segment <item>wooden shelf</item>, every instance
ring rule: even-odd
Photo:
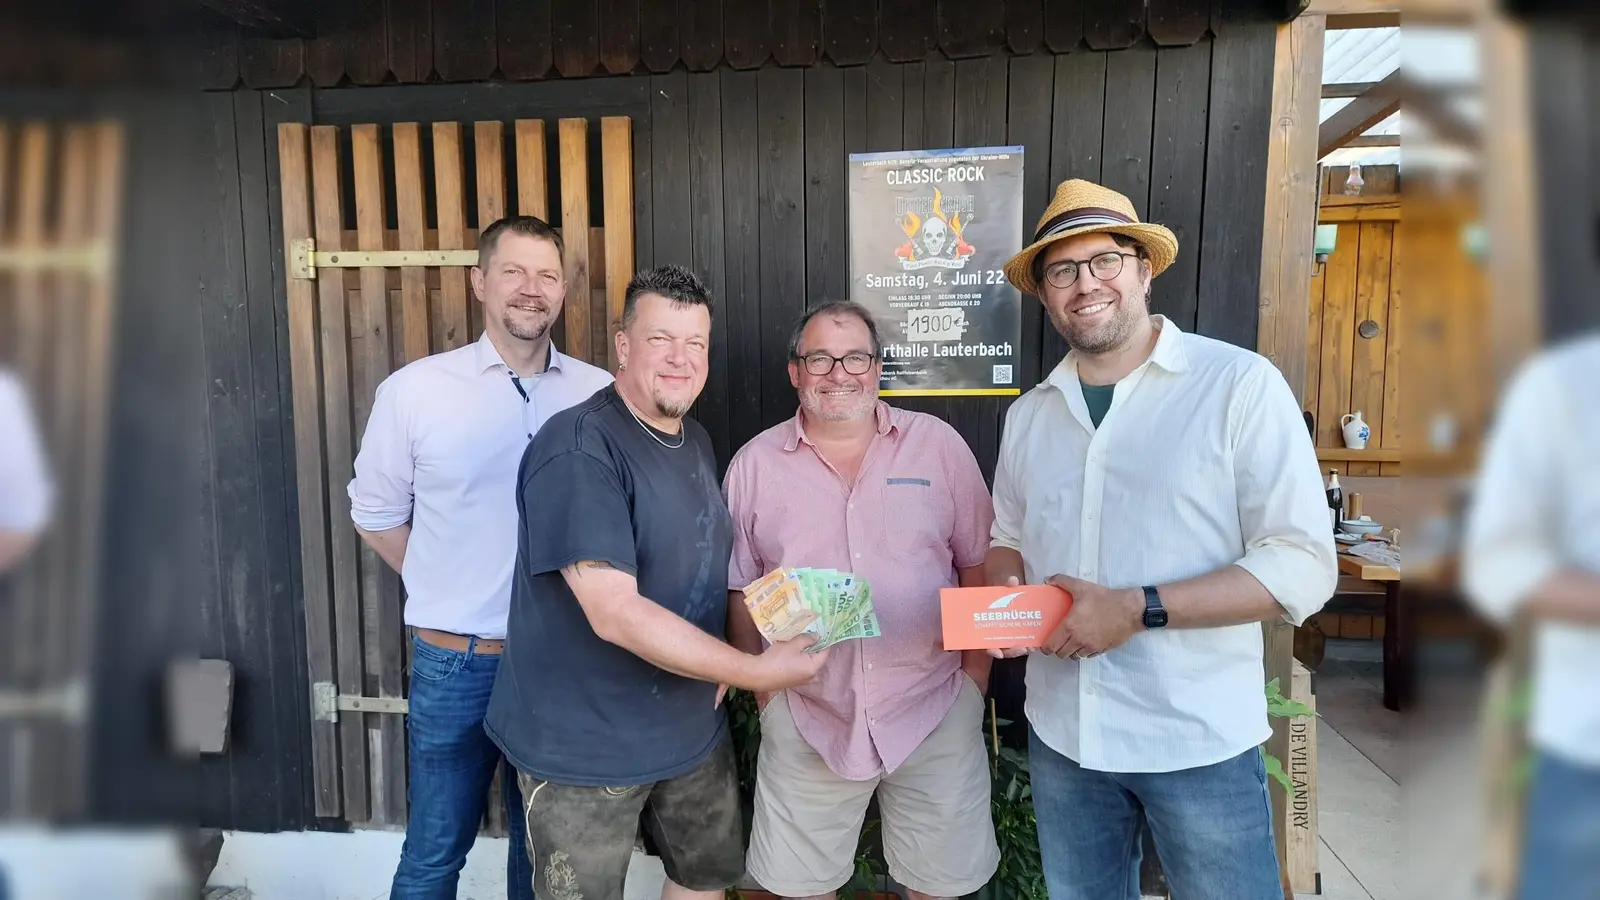
[[[1372,448],[1361,450],[1355,450],[1343,448],[1317,448],[1317,456],[1320,461],[1374,462],[1383,463],[1402,463],[1401,450]]]

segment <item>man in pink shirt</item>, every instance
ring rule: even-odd
[[[981,734],[989,657],[943,650],[938,591],[956,585],[979,585],[993,511],[979,467],[963,439],[945,422],[926,414],[893,408],[878,399],[881,344],[870,312],[855,303],[835,302],[815,308],[802,319],[791,338],[789,372],[801,405],[795,418],[761,433],[734,456],[724,486],[734,526],[729,586],[744,586],[776,567],[820,567],[852,572],[868,581],[883,636],[837,644],[814,682],[772,695],[758,695],[762,734],[748,871],[763,887],[782,896],[831,898],[851,877],[864,810],[878,792],[889,873],[919,898],[952,898],[972,892],[989,882],[999,861],[990,812],[989,775]],[[745,609],[741,592],[732,590],[729,639],[746,652],[760,652],[763,641]]]

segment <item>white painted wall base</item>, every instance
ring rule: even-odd
[[[360,831],[349,833],[289,832],[272,834],[226,833],[220,858],[208,884],[249,888],[255,900],[386,900],[403,841],[403,833],[383,831]],[[479,838],[470,852],[458,889],[458,900],[505,900],[506,838]],[[657,900],[664,874],[658,859],[635,852],[625,888],[625,900]]]
[[[192,888],[185,893],[187,877],[176,837],[172,832],[92,830],[54,831],[33,827],[0,828],[0,866],[16,900],[83,900],[88,897],[121,900],[170,900],[193,895]]]

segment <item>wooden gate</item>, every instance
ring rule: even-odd
[[[543,120],[500,122],[328,126],[282,123],[278,134],[304,605],[313,715],[312,732],[315,813],[356,823],[400,825],[406,816],[404,701],[409,645],[402,622],[400,579],[356,536],[345,487],[378,385],[393,370],[424,355],[461,347],[479,337],[483,315],[468,286],[478,231],[511,210],[560,223],[569,288],[562,315],[552,328],[557,347],[576,358],[615,369],[609,325],[620,316],[623,293],[634,266],[631,120],[625,116],[599,119],[601,191],[590,197],[590,122],[580,117],[559,119],[555,152],[551,154]],[[550,215],[550,198],[559,198],[559,219]],[[605,227],[590,227],[598,207]],[[494,802],[490,828],[502,812]]]
[[[88,779],[86,742],[95,601],[98,594],[116,278],[115,271],[125,138],[119,124],[0,123],[0,363],[18,373],[27,387],[48,456],[55,493],[52,522],[27,562],[15,573],[10,596],[0,607],[0,806],[3,817],[51,818],[81,813]]]

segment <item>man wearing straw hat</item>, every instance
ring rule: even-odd
[[[1258,900],[1283,896],[1260,746],[1270,734],[1265,705],[1261,622],[1280,617],[1299,625],[1330,597],[1336,582],[1336,560],[1315,454],[1293,394],[1273,364],[1253,352],[1181,331],[1173,321],[1149,312],[1150,285],[1179,252],[1175,235],[1160,225],[1141,223],[1129,199],[1100,185],[1072,179],[1059,186],[1029,245],[1007,263],[1006,276],[1023,293],[1036,295],[1071,352],[1008,412],[994,486],[995,522],[986,567],[991,584],[1051,582],[1073,594],[1067,618],[1028,661],[1026,713],[1030,724],[1030,767],[1047,883],[1052,900],[1138,898],[1141,814],[1147,820],[1174,896]]]

